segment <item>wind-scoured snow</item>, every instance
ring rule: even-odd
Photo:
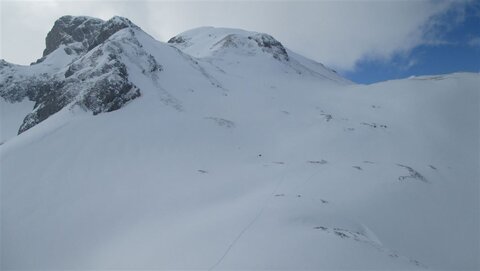
[[[282,50],[265,50],[249,37],[259,33],[231,29],[199,28],[176,36],[176,42],[164,43],[155,40],[139,28],[127,28],[118,31],[96,47],[53,74],[62,74],[70,67],[78,67],[72,76],[83,86],[110,74],[100,72],[113,52],[115,61],[126,68],[126,82],[135,86],[140,94],[114,110],[97,112],[81,104],[85,92],[77,91],[68,105],[19,135],[8,134],[0,148],[1,269],[296,269],[478,269],[480,229],[479,198],[479,74],[464,73],[390,81],[366,86],[353,84],[322,65],[284,48],[288,58],[274,56]],[[5,115],[19,126],[27,111],[22,107],[30,102],[26,96],[21,103],[2,100],[2,130],[13,130],[3,120]],[[217,43],[232,34],[231,45]],[[97,51],[103,52],[104,58],[90,58]],[[83,73],[99,75],[81,80]]]

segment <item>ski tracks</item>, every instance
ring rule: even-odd
[[[267,208],[271,201],[273,197],[269,196],[265,201],[259,211],[253,218],[239,233],[233,240],[229,245],[220,258],[218,259],[216,263],[211,266],[208,270],[214,270],[218,265],[222,263],[225,258],[229,253],[231,250],[241,238],[258,220],[262,215]],[[284,183],[286,179],[286,175],[283,175],[281,179],[277,184],[271,195],[275,195],[280,187]]]

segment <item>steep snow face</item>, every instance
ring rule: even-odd
[[[16,137],[9,133],[0,148],[0,254],[0,269],[386,269],[478,269],[479,239],[480,233],[478,155],[480,74],[457,74],[392,81],[366,86],[350,84],[328,69],[287,49],[288,59],[278,59],[260,49],[253,56],[238,54],[234,51],[195,57],[179,45],[158,42],[138,28],[128,27],[116,32],[103,42],[64,66],[55,64],[48,76],[62,83],[60,96],[38,99],[36,108],[48,105],[51,99],[71,98],[67,105]],[[46,63],[60,62],[71,56],[61,53],[62,44],[41,63],[27,67],[2,62],[0,82],[36,77],[48,70]],[[2,138],[5,117],[18,124],[30,98],[8,99],[17,92],[2,86]]]

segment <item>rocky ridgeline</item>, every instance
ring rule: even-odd
[[[42,57],[29,66],[15,65],[0,59],[0,96],[7,101],[14,103],[28,99],[34,102],[34,108],[25,118],[18,131],[19,134],[31,128],[66,107],[77,105],[91,112],[95,115],[104,112],[109,112],[122,108],[125,104],[141,95],[141,90],[129,80],[129,63],[138,67],[144,74],[153,76],[154,73],[161,72],[163,68],[151,54],[146,51],[136,37],[142,30],[128,19],[116,16],[106,21],[100,19],[83,16],[63,16],[57,20],[46,37],[46,46]],[[226,52],[246,56],[258,55],[262,54],[289,65],[290,59],[286,49],[279,41],[267,34],[234,30],[232,34],[227,30],[221,30],[225,32],[212,44],[208,52],[220,57]],[[168,41],[179,49],[194,45],[190,37],[181,34]],[[219,86],[215,79],[200,69],[203,75],[215,85]]]
[[[161,67],[152,56],[146,53],[135,37],[135,29],[140,29],[126,18],[114,17],[107,21],[86,17],[63,16],[55,22],[54,26],[47,36],[44,56],[29,67],[14,65],[2,60],[0,62],[0,96],[10,102],[19,102],[26,98],[35,102],[34,109],[25,118],[19,129],[19,134],[36,125],[62,109],[68,105],[78,105],[94,114],[113,111],[118,109],[128,102],[140,96],[141,92],[135,85],[129,82],[127,68],[123,59],[125,49],[134,52],[144,67],[145,72],[160,72]],[[51,73],[49,69],[42,69],[43,62],[56,50],[64,50],[67,55],[74,55],[71,62],[57,71]],[[115,37],[109,40],[116,33]]]

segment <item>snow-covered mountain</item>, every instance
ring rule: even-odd
[[[44,56],[28,67],[0,61],[0,147],[1,269],[406,269],[478,269],[480,227],[479,196],[479,74],[464,73],[420,77],[384,82],[367,86],[354,84],[323,65],[291,51],[270,35],[235,29],[204,27],[181,33],[165,43],[156,40],[126,18],[115,17],[107,21],[88,17],[63,16],[47,35]]]

